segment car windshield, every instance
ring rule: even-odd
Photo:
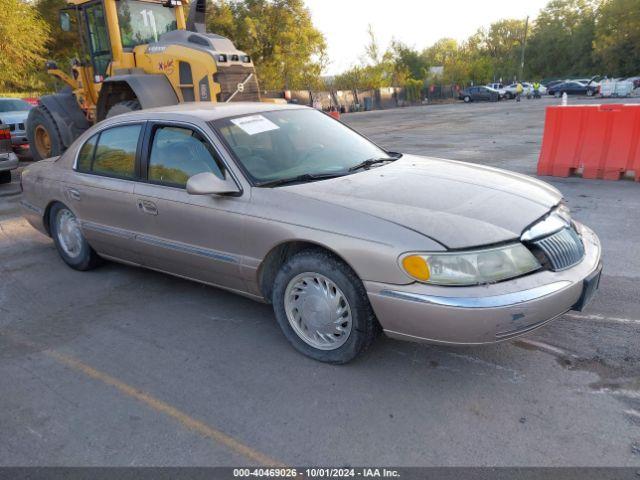
[[[28,111],[33,107],[29,103],[19,99],[0,99],[0,113],[12,112],[15,111]]]
[[[366,161],[390,157],[388,153],[336,120],[317,110],[305,108],[273,111],[239,117],[225,118],[212,122],[213,126],[221,135],[252,180],[258,184],[305,175],[321,176],[347,174],[351,168]]]
[[[153,42],[157,42],[160,35],[169,31],[177,29],[176,19],[174,13],[175,9],[166,7],[159,3],[153,3],[137,0],[122,0],[117,2],[118,14],[118,18],[123,47],[126,48],[131,48],[137,45]]]

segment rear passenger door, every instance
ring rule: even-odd
[[[192,195],[186,192],[186,183],[191,176],[204,172],[210,172],[222,178],[232,175],[204,131],[190,124],[165,122],[161,123],[149,122],[145,137],[142,167],[142,180],[136,184],[134,193],[138,208],[139,242],[144,253],[142,262],[148,267],[236,290],[246,290],[245,285],[240,275],[244,217],[248,194],[233,196],[203,195]]]
[[[133,195],[134,183],[139,174],[138,160],[145,122],[136,122],[105,128],[85,141],[79,151],[75,164],[76,173],[65,184],[65,201],[80,221],[84,235],[91,246],[101,254],[130,262],[139,263],[139,254],[135,240],[135,233],[138,221],[136,205]]]

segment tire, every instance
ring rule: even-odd
[[[12,178],[10,169],[5,171],[1,171],[0,174],[0,184],[3,184],[10,183]]]
[[[514,96],[511,92],[507,92],[505,95],[506,98],[509,99],[509,100],[514,98]]]
[[[469,97],[468,95],[464,97],[463,100],[466,103],[470,103],[471,101],[470,95]]]
[[[594,95],[594,92],[593,91],[589,89],[590,90],[587,90],[586,94],[589,98],[590,97]]]
[[[65,263],[75,270],[84,271],[93,269],[101,264],[102,260],[94,250],[90,246],[82,234],[79,225],[76,225],[78,237],[74,237],[77,243],[74,244],[76,253],[69,248],[69,240],[64,239],[70,236],[61,232],[62,224],[62,218],[65,217],[69,220],[77,221],[75,216],[69,208],[59,202],[51,207],[49,215],[49,230],[54,241],[57,251]]]
[[[29,113],[27,124],[27,136],[31,155],[34,161],[38,161],[43,159],[60,155],[63,151],[64,147],[58,127],[55,121],[49,112],[44,106],[41,105],[32,109]]]
[[[352,269],[333,255],[323,250],[310,249],[297,253],[282,266],[275,279],[272,300],[276,319],[285,336],[295,349],[306,356],[325,363],[342,364],[349,362],[370,347],[380,330],[362,282]],[[310,338],[309,321],[320,320],[322,324],[316,327],[320,329],[328,328],[331,333],[324,333],[324,337],[329,337],[329,342],[325,341],[321,348],[313,343],[322,343],[317,336]],[[338,329],[334,326],[339,319],[345,319],[345,323],[340,325],[341,330],[350,329],[349,333],[342,338],[335,333]],[[303,315],[294,305],[301,307],[309,306],[311,315]],[[297,304],[295,300],[305,297],[294,292],[310,292],[303,301]],[[343,310],[345,315],[333,315],[338,310]],[[293,299],[288,301],[285,297]]]
[[[142,109],[140,102],[137,100],[128,100],[126,101],[118,102],[111,107],[107,113],[106,118],[109,118],[118,115]]]

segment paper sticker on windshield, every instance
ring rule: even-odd
[[[261,115],[253,115],[230,120],[231,122],[240,128],[249,135],[253,135],[264,132],[279,129],[280,127],[263,116]]]

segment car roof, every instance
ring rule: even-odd
[[[162,119],[181,119],[194,118],[206,122],[223,118],[241,115],[247,115],[279,110],[288,110],[310,108],[302,105],[255,102],[209,103],[207,102],[189,102],[176,105],[147,109],[123,114],[111,118],[122,120],[132,120],[137,119],[141,120]]]

